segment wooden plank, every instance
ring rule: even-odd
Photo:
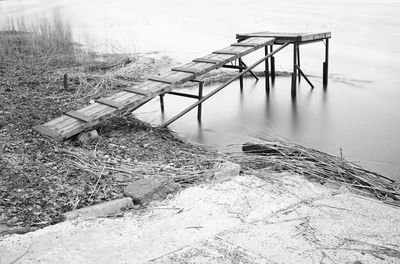
[[[250,43],[244,43],[238,42],[240,43],[234,43],[230,45],[232,46],[236,46],[251,47],[256,47],[260,44]]]
[[[140,89],[133,87],[129,87],[122,90],[129,92],[131,92],[132,93],[146,96],[150,94],[150,91]]]
[[[210,71],[213,69],[213,65],[208,64],[210,63],[194,62],[189,62],[191,63],[184,65],[194,69],[196,69],[200,71],[204,71],[205,70],[210,69]]]
[[[122,106],[120,103],[113,100],[108,99],[104,98],[102,98],[95,100],[95,101],[101,104],[116,108],[118,109],[119,108]]]
[[[51,129],[44,125],[36,125],[38,126],[34,126],[33,129],[41,134],[57,140],[58,139],[62,136],[54,130]]]
[[[202,58],[196,58],[198,59],[194,59],[193,62],[200,62],[204,63],[217,64],[221,62],[222,61],[217,60]]]
[[[154,77],[148,78],[148,80],[158,82],[170,84],[174,84],[172,83],[176,82],[176,80],[166,79],[167,78],[157,77],[156,76]]]
[[[176,67],[171,69],[174,71],[177,71],[189,73],[193,73],[195,74],[199,72],[199,70],[191,68],[181,67]]]
[[[139,98],[143,96],[138,94],[126,91],[122,91],[109,97],[108,98],[108,99],[113,100],[117,102],[120,102],[132,97]]]
[[[276,38],[277,43],[281,43],[285,41],[294,41],[299,42],[315,40],[321,40],[325,38],[330,38],[331,36],[331,32],[313,33],[298,33],[276,32],[270,32],[266,31],[268,32],[258,32],[254,33],[238,34],[236,35],[237,39],[244,39],[248,40],[250,38],[254,38],[269,37]]]
[[[246,43],[258,44],[258,46],[264,46],[270,44],[274,42],[275,38],[267,37],[251,37],[249,38],[244,40],[239,43]]]
[[[239,56],[237,55],[221,54],[212,54],[212,56],[208,59],[217,60],[221,62],[219,63],[222,67],[222,65],[232,61],[236,59]]]
[[[60,116],[54,119],[49,121],[44,124],[45,126],[50,127],[56,126],[65,122],[71,118],[66,117],[68,116],[63,115],[61,116]]]
[[[94,119],[94,117],[84,114],[80,113],[76,111],[69,111],[64,114],[71,117],[82,121],[88,123],[92,122]]]
[[[171,71],[164,72],[162,73],[158,76],[157,77],[161,83],[167,83],[164,80],[168,81],[168,84],[174,85],[178,85],[190,80],[194,78],[196,74],[183,72],[174,71],[170,70]],[[172,83],[169,83],[169,81],[173,81]]]
[[[217,50],[219,51],[214,51],[213,54],[220,54],[235,55],[239,55],[243,52],[239,51],[233,51],[221,50]]]

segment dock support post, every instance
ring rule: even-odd
[[[200,81],[199,83],[198,100],[201,100],[203,96],[203,87],[204,81]],[[201,102],[198,106],[198,110],[197,117],[198,122],[201,122],[202,109],[202,105]]]
[[[270,57],[271,67],[271,82],[274,83],[275,79],[275,57],[273,56]],[[270,47],[270,51],[272,54],[273,50],[273,46],[271,43]]]
[[[325,62],[323,64],[323,84],[325,87],[328,83],[328,66],[329,48],[329,38],[326,38],[325,41]]]
[[[241,75],[239,79],[240,86],[240,90],[242,93],[243,89],[243,76]],[[243,66],[242,60],[243,59],[239,58],[238,61],[240,67],[241,67]],[[243,70],[240,68],[239,71],[240,74]]]
[[[269,94],[270,90],[270,85],[269,78],[270,80],[269,73],[269,62],[268,57],[265,61],[265,85],[266,93]],[[268,56],[268,46],[265,46],[265,56]]]
[[[160,99],[160,103],[161,111],[163,114],[164,110],[164,95],[166,94],[161,94],[159,95]]]
[[[298,78],[299,83],[301,79],[300,71],[299,68],[301,67],[300,60],[300,48],[299,46],[301,45],[297,45],[297,64],[298,68],[297,66],[298,72],[297,71]]]
[[[297,82],[297,45],[298,45],[295,41],[293,44],[293,70],[291,84],[291,93],[292,97],[294,97],[296,96]]]
[[[241,76],[242,76],[247,73],[258,65],[264,62],[268,57],[272,56],[281,50],[289,45],[291,43],[285,43],[273,52],[272,52],[267,56],[262,58],[248,67],[247,68],[237,75],[228,80],[218,87],[213,91],[209,93],[201,99],[199,100],[195,103],[191,105],[186,109],[181,112],[172,118],[168,121],[159,126],[161,128],[165,128],[166,127],[187,113],[196,107],[200,104],[207,100],[230,84],[235,81]]]

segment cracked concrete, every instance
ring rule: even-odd
[[[264,172],[257,177],[252,175],[238,176],[230,180],[213,184],[209,183],[183,190],[169,200],[151,203],[146,210],[128,212],[124,217],[113,219],[107,218],[87,220],[79,219],[48,227],[28,234],[3,237],[0,243],[0,263],[185,263],[400,263],[400,210],[372,199],[353,194],[344,188],[334,188],[312,183],[297,175],[275,174]]]

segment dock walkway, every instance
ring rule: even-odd
[[[223,67],[238,69],[240,73],[236,76],[228,84],[242,76],[260,63],[266,60],[266,74],[268,66],[268,59],[279,50],[285,47],[290,43],[296,44],[311,41],[317,41],[330,38],[330,33],[314,34],[284,34],[260,32],[261,33],[241,34],[237,35],[238,42],[200,58],[195,59],[191,62],[172,69],[150,78],[146,81],[136,86],[126,88],[108,97],[97,99],[94,103],[84,107],[75,111],[70,111],[59,117],[44,124],[33,127],[34,130],[54,140],[63,140],[68,138],[93,127],[105,120],[123,113],[131,112],[138,108],[155,97],[160,96],[161,100],[165,93],[170,93],[190,97],[195,97],[199,101],[185,113],[197,106],[217,92],[203,97],[201,93],[197,96],[188,95],[172,92],[177,86],[189,81],[195,81],[200,76],[213,70]],[[265,47],[266,56],[255,65],[247,67],[242,61],[242,57]],[[272,45],[281,45],[280,49],[277,49],[268,55],[268,47],[272,50]],[[231,65],[226,65],[237,60],[239,64]],[[218,91],[227,85],[221,87]]]

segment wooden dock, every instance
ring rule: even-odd
[[[241,89],[243,89],[243,74],[251,73],[252,69],[261,63],[265,61],[266,89],[269,93],[269,77],[274,78],[274,55],[290,44],[294,44],[294,72],[292,78],[296,79],[297,74],[303,73],[300,68],[299,45],[317,41],[325,40],[328,48],[328,39],[332,36],[328,32],[315,34],[258,32],[260,33],[238,34],[237,38],[238,42],[200,58],[152,77],[137,86],[126,88],[109,97],[97,99],[93,104],[89,105],[75,111],[70,111],[59,117],[44,124],[32,128],[38,132],[54,140],[63,140],[96,126],[105,120],[123,113],[130,113],[155,97],[160,96],[162,110],[163,108],[163,97],[166,93],[198,99],[195,103],[163,125],[167,126],[194,108],[198,108],[198,118],[201,118],[201,103],[208,99],[234,81],[240,78]],[[206,96],[202,95],[203,82],[196,81],[199,76],[222,67],[238,69],[239,73]],[[189,81],[195,81],[199,82],[199,95],[185,94],[173,91],[177,86]],[[252,65],[248,66],[242,61],[244,56],[261,49],[265,49],[265,56]],[[328,49],[326,47],[326,59],[323,74],[327,84],[327,74],[328,70],[327,63]],[[296,81],[292,81],[292,96],[293,91]],[[273,45],[279,45],[277,49],[273,49]],[[269,61],[271,65],[271,72],[269,68]]]

